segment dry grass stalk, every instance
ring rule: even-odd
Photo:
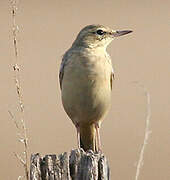
[[[139,158],[137,164],[136,171],[135,180],[138,180],[139,178],[139,174],[140,176],[141,169],[144,163],[144,154],[146,147],[146,146],[148,143],[149,135],[151,134],[150,127],[151,111],[151,100],[150,95],[146,88],[141,84],[138,82],[134,82],[136,83],[142,88],[146,97],[146,103],[147,107],[146,118],[145,131],[144,140],[142,146],[140,150]]]
[[[18,2],[17,0],[10,0],[11,5],[12,23],[13,44],[14,48],[15,56],[15,62],[13,66],[14,76],[14,82],[15,82],[18,99],[19,106],[20,122],[16,121],[13,114],[9,111],[8,111],[10,115],[16,126],[18,134],[18,139],[24,146],[23,154],[21,155],[19,155],[15,153],[15,155],[20,162],[23,166],[25,171],[25,176],[19,176],[18,179],[22,179],[24,177],[27,179],[25,180],[29,180],[29,174],[28,155],[28,143],[27,132],[25,122],[24,114],[24,110],[23,95],[20,80],[20,67],[18,63],[19,58],[18,57],[18,44],[17,37],[19,30],[19,28],[17,24],[16,23],[16,16],[17,12]]]

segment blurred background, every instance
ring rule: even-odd
[[[144,137],[146,114],[146,97],[141,87],[133,82],[138,81],[146,87],[151,97],[151,109],[152,111],[150,129],[152,132],[149,139],[144,156],[144,162],[140,176],[140,180],[166,180],[170,179],[169,163],[170,161],[170,142],[169,138],[170,132],[170,80],[170,51],[167,45],[170,45],[169,26],[169,11],[170,1],[152,0],[116,0],[112,1],[92,0],[80,1],[76,0],[72,1],[61,1],[53,0],[49,1],[41,0],[23,0],[18,2],[18,8],[16,20],[20,30],[18,34],[19,61],[21,70],[21,79],[25,109],[25,118],[28,131],[29,143],[29,152],[34,153],[38,152],[42,154],[59,154],[77,147],[76,136],[76,130],[64,111],[61,102],[58,75],[60,62],[63,54],[69,48],[76,37],[77,33],[85,26],[91,24],[102,24],[114,29],[119,30],[129,29],[135,31],[131,34],[115,39],[108,49],[108,51],[112,58],[115,72],[115,79],[113,87],[112,106],[107,116],[102,125],[101,132],[103,151],[109,161],[111,172],[111,179],[122,180],[132,180],[135,176],[137,162]],[[13,152],[19,153],[22,152],[22,144],[17,141],[17,132],[15,126],[8,113],[9,109],[15,116],[17,120],[19,118],[16,88],[14,83],[12,66],[15,61],[12,32],[12,19],[10,2],[5,0],[0,0],[0,57],[1,61],[0,72],[0,112],[1,116],[0,137],[0,157],[1,161],[0,174],[0,179],[10,180],[15,179],[20,175],[23,175],[23,169],[21,165],[14,156]]]

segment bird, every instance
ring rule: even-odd
[[[101,123],[105,117],[109,109],[111,102],[111,96],[112,86],[114,78],[114,73],[111,59],[109,55],[106,50],[107,46],[111,43],[114,38],[131,33],[133,30],[122,30],[124,31],[113,30],[110,28],[102,25],[96,24],[92,24],[84,27],[78,34],[75,40],[69,49],[64,54],[61,62],[59,76],[59,80],[61,92],[61,97],[63,106],[66,113],[72,121],[76,128],[77,132],[77,136],[78,148],[81,148],[85,151],[91,150],[96,153],[101,151],[101,146],[99,128],[100,130]]]

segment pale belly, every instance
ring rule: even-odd
[[[74,124],[83,124],[97,122],[103,119],[104,116],[108,110],[110,105],[111,95],[111,87],[110,82],[111,72],[111,68],[109,67],[101,67],[102,68],[98,67],[95,68],[91,71],[90,69],[89,71],[83,67],[81,69],[76,67],[75,68],[69,68],[65,69],[62,86],[62,102],[65,110],[68,115],[72,120]],[[104,64],[104,66],[107,65],[108,64]]]

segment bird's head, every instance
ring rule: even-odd
[[[74,40],[73,46],[82,46],[91,48],[102,47],[106,48],[115,37],[118,37],[132,32],[131,30],[115,31],[109,28],[102,25],[89,25],[85,27],[79,32],[79,33],[75,41]]]

